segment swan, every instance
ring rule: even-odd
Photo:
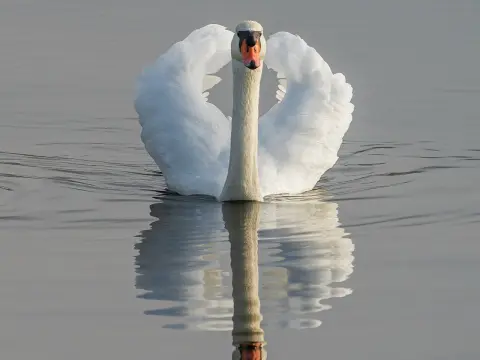
[[[239,23],[233,32],[219,24],[210,24],[193,31],[185,39],[174,44],[151,65],[145,67],[137,79],[134,104],[141,128],[141,138],[146,150],[163,173],[168,189],[181,195],[206,195],[215,197],[219,201],[264,201],[265,196],[276,194],[299,194],[312,189],[324,173],[336,163],[343,138],[350,125],[354,107],[352,103],[352,87],[341,73],[333,73],[321,56],[300,37],[287,32],[278,32],[265,39],[263,28],[258,22],[249,20]],[[208,101],[209,90],[222,80],[214,74],[231,62],[233,75],[233,102],[232,117],[226,116],[214,105]],[[259,97],[263,63],[277,74],[278,84],[276,94],[277,103],[264,115],[259,116]]]

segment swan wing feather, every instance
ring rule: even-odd
[[[215,196],[220,192],[224,182],[228,158],[224,153],[229,150],[230,134],[230,122],[218,108],[208,101],[209,90],[222,80],[214,74],[231,61],[231,41],[234,34],[221,25],[211,24],[194,31],[183,40],[174,44],[151,65],[145,68],[137,81],[135,105],[141,127],[141,138],[147,151],[160,168],[170,189],[185,195],[200,193]]]
[[[277,72],[278,84],[276,95],[278,102],[259,119],[259,173],[263,195],[278,193],[299,193],[312,189],[322,175],[336,163],[343,138],[351,123],[354,106],[351,102],[352,96],[352,86],[346,82],[344,75],[340,73],[333,74],[329,66],[321,56],[300,37],[286,32],[274,33],[268,40],[265,62],[267,67]]]

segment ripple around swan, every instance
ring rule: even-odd
[[[349,288],[337,285],[345,282],[353,272],[353,243],[339,223],[337,203],[321,200],[317,190],[318,200],[314,201],[310,198],[295,197],[262,204],[252,204],[254,209],[245,209],[245,205],[225,204],[173,196],[161,197],[161,201],[151,206],[151,215],[157,218],[150,227],[139,234],[139,241],[135,246],[138,251],[136,258],[136,287],[144,292],[139,297],[153,301],[145,314],[172,317],[172,322],[165,327],[177,329],[231,330],[234,308],[240,311],[245,302],[245,297],[251,300],[258,298],[261,304],[262,327],[291,327],[295,328],[316,327],[322,323],[316,313],[332,308],[327,302],[333,298],[347,296],[353,291]],[[232,288],[249,274],[258,273],[260,281],[254,276],[253,286],[256,290],[245,293],[236,291],[232,300]],[[231,247],[259,247],[240,262],[230,256]],[[171,306],[155,307],[153,300],[171,302]]]
[[[158,184],[158,179],[155,185],[151,178],[154,173],[146,170],[145,164],[131,164],[120,162],[85,159],[63,156],[44,156],[28,154],[0,152],[0,163],[2,167],[2,173],[0,173],[0,180],[4,180],[9,178],[46,180],[58,185],[81,191],[119,193],[129,194],[134,189],[139,194],[146,190],[153,191]]]
[[[438,223],[460,224],[469,219],[474,220],[475,207],[472,202],[475,192],[473,184],[466,174],[470,173],[473,177],[479,171],[476,161],[480,160],[477,149],[449,148],[444,144],[440,144],[430,141],[419,141],[415,143],[398,143],[392,142],[376,143],[346,141],[337,164],[318,182],[333,195],[333,199],[340,204],[354,200],[358,203],[364,202],[365,211],[357,216],[354,222],[347,222],[343,225],[351,229],[362,226],[388,227],[421,226]],[[444,204],[446,197],[441,194],[448,194],[449,204]],[[457,177],[460,171],[466,176]]]
[[[472,147],[464,149],[451,149],[431,141],[422,141],[414,143],[344,141],[338,163],[321,178],[317,188],[304,194],[289,196],[272,196],[266,199],[270,203],[314,203],[331,199],[340,204],[351,201],[363,202],[370,210],[343,224],[353,228],[364,226],[388,227],[397,226],[421,226],[445,221],[453,225],[478,221],[473,203],[475,191],[467,173],[476,176],[479,149]],[[172,202],[211,201],[202,197],[178,197],[165,190],[165,182],[157,167],[145,158],[146,163],[125,160],[123,154],[106,161],[70,156],[53,156],[8,152],[0,152],[0,204],[6,205],[0,211],[1,218],[11,220],[8,224],[13,227],[17,221],[27,220],[29,226],[40,226],[77,228],[90,219],[96,222],[96,227],[106,226],[111,219],[95,210],[99,205],[80,201],[88,192],[102,203],[129,202],[150,202],[151,195],[156,193]],[[421,206],[421,199],[445,192],[451,194],[451,202],[458,203],[447,212],[442,210],[445,206]],[[45,217],[45,208],[31,209],[31,204],[49,202],[51,209],[60,216],[59,222],[42,225]],[[111,153],[124,151],[123,143],[111,143],[102,145],[108,147]],[[46,142],[43,146],[75,146],[75,143]],[[122,217],[121,221],[138,221],[137,217]],[[80,220],[73,210],[78,210],[84,214]],[[461,170],[465,175],[461,179],[456,174]],[[414,201],[418,206],[413,210],[410,204]],[[67,195],[70,201],[60,200]],[[96,146],[100,144],[93,142],[89,146]],[[438,197],[432,200],[440,201]],[[372,206],[374,200],[377,206]],[[394,210],[392,204],[397,204]]]
[[[155,190],[164,183],[162,177],[147,164],[99,160],[69,156],[45,156],[21,153],[0,152],[0,218],[10,221],[3,223],[4,227],[15,228],[22,220],[24,228],[37,229],[83,229],[86,223],[90,222],[91,227],[101,228],[120,223],[145,222],[145,216],[131,216],[131,213],[123,212],[119,209],[115,214],[107,210],[107,203],[116,202],[150,202]]]

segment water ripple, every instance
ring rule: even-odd
[[[147,170],[146,164],[131,164],[114,161],[104,161],[61,156],[44,156],[18,153],[0,152],[0,165],[10,171],[0,173],[0,181],[9,178],[16,178],[46,180],[78,191],[124,193],[128,193],[134,191],[138,194],[144,191],[154,191],[156,184],[152,178],[158,173]]]

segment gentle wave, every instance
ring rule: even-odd
[[[157,172],[147,170],[147,164],[132,164],[110,161],[104,161],[62,156],[46,156],[16,153],[0,152],[0,181],[4,182],[11,178],[43,180],[47,180],[59,185],[80,191],[134,194],[141,194],[147,191],[154,191],[157,185],[163,183],[163,179],[157,176]],[[6,186],[10,190],[15,190],[14,185]],[[11,181],[10,185],[16,183]]]

